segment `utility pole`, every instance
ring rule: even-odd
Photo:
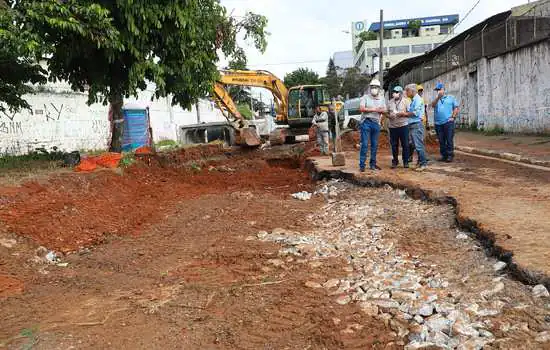
[[[383,13],[383,9],[380,9],[380,43],[379,64],[379,80],[381,84],[382,88],[383,86],[383,79],[384,63],[384,59],[383,61],[384,55],[383,51],[384,47],[383,44],[384,30]]]

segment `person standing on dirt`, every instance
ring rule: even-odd
[[[424,127],[422,123],[422,118],[425,108],[423,99],[418,94],[416,84],[410,84],[405,87],[406,95],[412,100],[408,110],[407,115],[409,119],[408,125],[409,129],[409,137],[412,137],[415,148],[419,158],[419,165],[416,170],[421,171],[427,169],[427,161],[424,143]]]
[[[403,88],[400,86],[395,86],[392,91],[392,98],[389,102],[389,125],[390,141],[393,159],[392,162],[392,169],[397,168],[399,161],[399,146],[401,143],[403,164],[404,168],[409,168],[409,137],[408,120],[409,120],[407,112],[410,105],[408,99],[403,98]]]
[[[336,126],[337,114],[332,104],[329,106],[328,117],[329,126],[330,138],[330,142],[331,140],[333,147],[336,143]]]
[[[329,155],[329,118],[328,113],[324,111],[322,112],[320,107],[318,105],[315,109],[315,114],[313,117],[312,125],[316,128],[316,134],[317,142],[321,152],[321,155]]]
[[[386,104],[381,87],[380,81],[376,79],[373,79],[370,84],[368,93],[363,96],[360,101],[360,110],[361,114],[360,127],[361,138],[360,159],[359,167],[361,172],[365,172],[366,159],[369,143],[370,141],[370,159],[369,166],[371,170],[382,170],[378,167],[376,158],[377,154],[378,141],[380,133],[381,118],[383,113],[387,112]]]
[[[432,106],[434,109],[434,118],[436,131],[440,146],[441,161],[446,162],[452,162],[454,157],[454,142],[455,120],[459,112],[459,106],[454,96],[448,95],[446,94],[444,84],[442,83],[437,83],[435,89],[437,96],[432,102]]]

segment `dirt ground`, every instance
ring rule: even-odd
[[[550,136],[533,136],[511,135],[500,135],[490,136],[479,133],[461,131],[456,134],[456,145],[465,146],[501,152],[512,153],[535,159],[550,161]]]
[[[363,314],[354,306],[335,308],[332,298],[304,287],[304,283],[313,275],[336,276],[343,273],[340,261],[336,260],[321,267],[299,264],[281,269],[269,263],[269,259],[277,257],[277,245],[245,240],[251,234],[281,226],[300,229],[308,225],[302,218],[320,205],[320,199],[304,202],[291,199],[290,193],[313,190],[313,184],[300,166],[306,153],[315,151],[299,148],[268,155],[233,153],[216,147],[197,154],[174,154],[148,159],[122,173],[103,171],[87,174],[61,174],[17,187],[5,187],[0,190],[1,220],[6,224],[0,233],[3,244],[0,248],[0,303],[3,314],[0,330],[0,345],[9,348],[176,348],[203,349],[362,348],[390,342],[387,329]],[[58,251],[67,267],[46,264],[35,252],[39,245]],[[333,318],[358,322],[366,326],[364,331],[351,335],[342,333],[335,327]]]
[[[325,223],[326,204],[335,200],[319,194],[308,201],[295,200],[289,195],[301,191],[314,192],[316,186],[302,167],[305,157],[318,154],[312,145],[281,146],[268,150],[234,151],[215,146],[201,147],[140,159],[138,164],[122,171],[100,171],[88,174],[62,172],[0,187],[0,341],[0,347],[11,349],[152,349],[401,349],[409,341],[384,314],[365,313],[358,303],[335,303],[336,295],[310,285],[335,279],[343,281],[351,275],[349,257],[342,253],[320,259],[307,255],[281,255],[281,244],[257,239],[259,232],[272,232],[278,228],[305,233],[310,237],[344,223],[338,216]],[[366,200],[382,214],[381,224],[409,223],[396,232],[389,233],[399,252],[424,259],[418,271],[429,275],[430,265],[438,264],[451,285],[469,295],[479,295],[479,288],[492,283],[491,260],[487,261],[475,243],[453,242],[453,214],[450,208],[408,203],[428,213],[417,220],[386,214],[393,197],[375,191],[347,189],[341,200]],[[529,302],[528,311],[503,311],[488,328],[503,343],[493,348],[515,348],[529,337],[529,348],[544,348],[533,337],[547,330],[544,307],[526,297],[529,289],[515,282],[506,282],[507,290],[502,299],[520,305]],[[512,171],[504,166],[468,163],[459,158],[461,173],[452,178],[458,187],[467,181],[497,190],[503,186],[490,185],[490,177]],[[426,176],[449,176],[452,170],[434,167]],[[57,264],[49,264],[43,255],[50,250],[56,251],[59,257]],[[544,176],[534,174],[528,178],[539,186],[545,183]],[[521,174],[513,173],[512,181],[525,181]],[[464,277],[479,267],[465,286]],[[342,203],[342,212],[357,205]],[[501,323],[525,328],[503,327]],[[536,211],[538,202],[530,202]]]

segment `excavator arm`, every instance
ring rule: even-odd
[[[277,120],[286,120],[288,113],[288,89],[280,79],[268,71],[259,70],[255,71],[229,70],[220,70],[220,77],[216,84],[218,86],[224,87],[226,85],[230,85],[256,87],[264,88],[270,91],[273,95],[278,108]],[[235,113],[234,115],[226,105],[225,107],[229,112],[235,116],[235,118],[240,118]],[[221,91],[216,97],[220,100]]]

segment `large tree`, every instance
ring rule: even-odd
[[[320,83],[320,79],[318,74],[312,70],[308,68],[299,68],[292,72],[285,75],[284,79],[284,83],[288,88],[301,85],[312,85]]]
[[[343,80],[342,89],[342,94],[351,98],[357,97],[361,96],[366,89],[371,80],[370,76],[366,74],[362,74],[357,67],[347,69]]]
[[[225,8],[216,0],[65,0],[61,2],[56,0],[33,0],[22,1],[14,0],[16,10],[23,10],[27,4],[58,3],[61,11],[67,16],[68,26],[81,19],[67,10],[79,6],[90,11],[90,15],[108,14],[109,22],[104,28],[113,28],[112,32],[96,30],[96,21],[80,28],[72,34],[50,27],[50,20],[40,20],[41,11],[36,12],[38,18],[26,21],[27,26],[31,27],[51,49],[47,59],[51,79],[67,80],[75,91],[88,91],[88,103],[98,102],[109,103],[113,121],[111,149],[117,151],[121,149],[123,126],[122,106],[124,97],[135,95],[141,90],[145,90],[149,82],[154,84],[154,98],[172,95],[172,103],[188,108],[200,98],[208,95],[218,75],[217,64],[220,55],[237,58],[244,56],[244,50],[237,44],[238,33],[244,33],[244,40],[251,40],[256,48],[262,51],[266,49],[266,32],[267,18],[251,13],[237,19],[228,15]]]
[[[75,38],[75,42],[88,41],[97,45],[109,46],[115,43],[114,38],[116,34],[110,24],[111,20],[107,11],[96,5],[77,2],[52,0],[32,1],[0,0],[0,111],[10,110],[16,112],[23,108],[30,108],[23,95],[34,92],[32,84],[46,83],[47,77],[47,72],[40,64],[40,60],[52,52],[51,38],[55,36],[63,36]]]
[[[326,76],[321,79],[322,83],[326,85],[329,93],[331,97],[336,97],[341,94],[341,88],[343,79],[338,75],[338,71],[333,59],[331,58],[329,62],[327,67]]]

